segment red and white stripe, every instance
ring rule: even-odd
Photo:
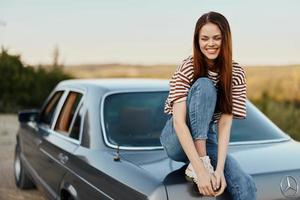
[[[169,82],[170,89],[169,94],[165,102],[164,112],[168,114],[172,114],[172,107],[174,103],[186,100],[187,95],[193,81],[193,76],[194,72],[193,65],[193,57],[189,56],[187,59],[183,60],[182,64],[178,66],[175,72],[172,76]],[[232,81],[232,91],[233,113],[233,117],[237,119],[244,119],[246,116],[246,79],[244,69],[237,63],[233,61],[232,76],[233,76]],[[213,82],[216,88],[218,87],[219,76],[218,73],[208,70],[208,76]],[[219,121],[221,114],[220,112],[214,112],[213,119],[216,124]]]

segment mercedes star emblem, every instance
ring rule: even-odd
[[[291,198],[295,197],[298,191],[298,184],[296,180],[293,176],[286,176],[282,178],[280,184],[281,194],[282,192],[283,196],[288,197],[286,198]]]

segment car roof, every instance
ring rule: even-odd
[[[113,91],[116,90],[122,90],[139,89],[144,90],[142,89],[159,90],[168,90],[169,88],[169,81],[164,79],[157,79],[135,78],[102,78],[100,79],[73,79],[67,80],[60,82],[58,86],[61,87],[67,86],[90,87],[94,87],[101,88]]]

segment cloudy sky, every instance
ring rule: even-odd
[[[263,0],[240,1],[236,0],[153,0],[149,1],[135,0],[30,0],[23,1],[12,0],[0,0],[0,45],[8,48],[9,52],[20,54],[27,64],[51,63],[53,50],[57,45],[61,54],[61,61],[65,64],[119,63],[140,64],[178,64],[181,60],[192,52],[192,39],[195,23],[202,14],[209,11],[217,11],[226,16],[231,26],[233,38],[234,56],[235,60],[245,65],[263,65],[300,64],[300,28],[299,24],[300,16],[300,1],[294,0]]]

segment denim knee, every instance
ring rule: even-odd
[[[192,136],[194,140],[199,139],[207,139],[207,134],[209,129],[209,125],[211,121],[215,108],[217,98],[217,94],[216,89],[213,83],[208,77],[202,77],[195,81],[195,82],[191,87],[188,94],[187,101],[187,107],[188,125],[190,129]]]
[[[209,92],[214,92],[215,90],[214,84],[213,84],[212,80],[207,77],[201,77],[197,79],[193,84],[190,89],[190,91],[194,89],[195,88],[200,89],[197,87],[201,86],[199,87],[205,87],[206,89],[210,89]]]

